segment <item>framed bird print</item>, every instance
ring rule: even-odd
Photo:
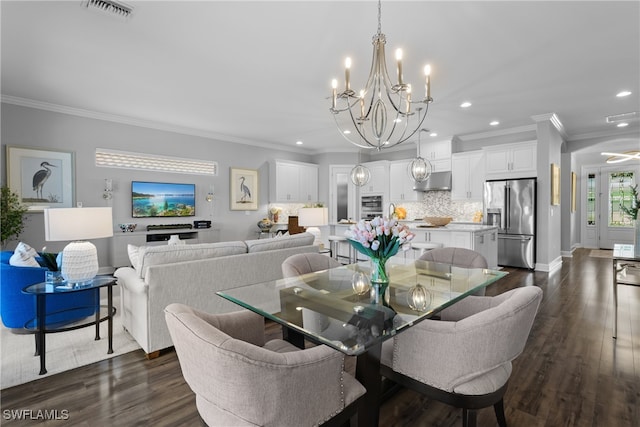
[[[74,192],[75,160],[73,152],[68,152],[11,146],[7,146],[6,157],[7,183],[9,188],[18,195],[20,202],[28,207],[29,211],[42,211],[46,208],[67,207],[74,207]]]
[[[258,210],[258,171],[252,169],[230,168],[230,210]]]

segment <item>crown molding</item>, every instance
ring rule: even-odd
[[[76,108],[18,97],[7,95],[1,95],[1,102],[4,103],[81,117],[140,127],[169,132],[199,137],[221,141],[277,150],[308,154],[314,153],[310,150],[299,147],[288,147],[281,145],[263,142],[259,142],[203,130],[197,129],[123,116]]]
[[[456,138],[463,142],[469,141],[480,140],[489,138],[493,138],[534,131],[536,131],[536,124],[526,125],[517,127],[495,130],[484,132],[467,134],[463,135],[457,135]]]
[[[558,131],[564,141],[568,141],[569,138],[563,125],[556,113],[545,113],[545,114],[530,116],[536,123],[546,121],[550,121]]]

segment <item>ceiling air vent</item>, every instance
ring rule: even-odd
[[[615,115],[607,116],[606,118],[606,122],[609,123],[630,122],[628,121],[636,120],[640,117],[638,112],[627,112],[629,113],[624,113]]]
[[[113,0],[87,0],[83,2],[83,5],[89,9],[99,11],[117,17],[124,19],[129,18],[133,11],[133,7],[117,1]]]

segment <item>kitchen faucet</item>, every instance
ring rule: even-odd
[[[395,212],[396,207],[394,203],[390,203],[389,205],[388,212],[388,217],[390,220],[393,216]]]

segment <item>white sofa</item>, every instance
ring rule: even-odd
[[[282,278],[281,263],[292,254],[318,251],[318,246],[313,245],[314,236],[310,232],[268,239],[185,245],[144,246],[140,247],[129,246],[129,255],[132,266],[119,268],[114,274],[121,288],[121,313],[124,328],[133,336],[150,358],[157,356],[160,350],[173,346],[164,317],[164,308],[172,303],[181,303],[209,313],[221,313],[239,310],[240,307],[216,295],[216,291]]]

